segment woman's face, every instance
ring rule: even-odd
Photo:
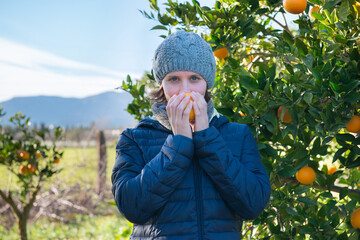
[[[164,78],[162,82],[163,88],[167,102],[174,95],[179,95],[180,93],[184,93],[197,92],[205,96],[207,85],[205,79],[199,74],[194,72],[188,71],[174,71],[176,72],[171,72],[167,74]]]

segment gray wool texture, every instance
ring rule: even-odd
[[[197,34],[192,32],[177,31],[167,37],[159,46],[156,50],[153,62],[153,70],[156,81],[160,86],[164,77],[169,73],[175,71],[190,71],[198,73],[204,78],[207,83],[208,90],[214,86],[216,66],[215,59],[211,48],[209,44]]]

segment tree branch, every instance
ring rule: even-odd
[[[20,218],[22,214],[19,209],[16,205],[14,201],[11,196],[11,192],[8,193],[8,196],[6,196],[6,195],[1,189],[0,191],[0,196],[10,205],[14,212],[17,216],[19,218]]]
[[[288,28],[287,24],[285,25],[282,24],[274,18],[267,14],[264,14],[265,16],[269,18],[275,22],[285,30],[292,36],[293,36],[289,28]]]
[[[283,12],[281,12],[283,18],[285,23],[286,28],[289,29],[288,26],[285,16]]]
[[[299,182],[294,178],[281,178],[285,180],[285,182],[292,184],[296,184]],[[340,193],[340,192],[343,188],[342,187],[333,185],[330,190],[331,191],[335,192]],[[315,184],[313,184],[312,187],[321,190],[329,190],[325,187],[323,187],[319,185]],[[351,193],[358,194],[360,197],[360,190],[354,189],[348,189],[348,192]]]
[[[36,197],[41,188],[40,182],[41,184],[41,178],[40,178],[34,191],[33,191],[29,200],[24,207],[24,212],[28,213],[33,205],[36,199]]]

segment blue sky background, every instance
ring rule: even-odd
[[[157,23],[143,17],[139,10],[150,11],[148,1],[90,0],[63,0],[59,1],[39,0],[0,0],[0,102],[18,96],[48,95],[70,97],[83,97],[107,91],[111,91],[118,87],[128,73],[134,78],[141,77],[145,71],[151,70],[151,61],[155,50],[162,39],[158,36],[164,33],[158,30],[150,31]],[[215,0],[204,0],[198,2],[212,6]],[[167,1],[158,1],[160,4]]]

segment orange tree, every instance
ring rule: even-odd
[[[27,239],[27,221],[29,218],[30,211],[42,186],[42,184],[60,171],[56,166],[57,160],[62,156],[62,152],[58,152],[55,142],[60,139],[62,131],[59,127],[51,131],[46,128],[41,131],[37,131],[36,129],[30,128],[30,119],[19,113],[18,113],[8,119],[13,125],[14,131],[4,127],[0,124],[0,164],[4,166],[10,174],[10,179],[16,179],[15,186],[9,182],[7,189],[0,189],[0,196],[11,208],[18,221],[19,235],[21,240]],[[0,123],[2,118],[5,114],[0,105]],[[51,144],[45,144],[45,140],[52,139]]]
[[[168,0],[161,9],[156,0],[149,0],[151,12],[141,12],[145,17],[159,22],[153,29],[166,31],[163,37],[177,29],[197,32],[210,43],[214,51],[225,47],[229,54],[217,60],[217,71],[215,87],[213,91],[214,103],[218,111],[234,122],[249,124],[256,139],[261,155],[271,180],[272,192],[270,202],[261,216],[243,226],[242,237],[252,239],[360,239],[360,219],[350,217],[360,205],[359,181],[360,149],[359,126],[351,126],[356,130],[350,132],[345,129],[352,118],[359,115],[360,65],[359,45],[360,25],[360,4],[352,0],[308,0],[304,11],[299,14],[294,22],[297,29],[289,29],[282,0],[224,0],[216,1],[214,6],[202,6],[196,1],[181,3]],[[129,77],[121,88],[135,96],[132,104],[137,105],[137,120],[152,113],[148,111],[149,102],[146,98],[146,91],[138,92],[148,83],[140,82],[132,83]],[[316,177],[314,183],[312,173],[307,185],[300,184],[295,178],[296,173],[305,166],[313,169]],[[328,175],[330,164],[336,166],[337,172]],[[286,0],[286,6],[292,5],[291,0]],[[153,79],[150,73],[149,80]]]

